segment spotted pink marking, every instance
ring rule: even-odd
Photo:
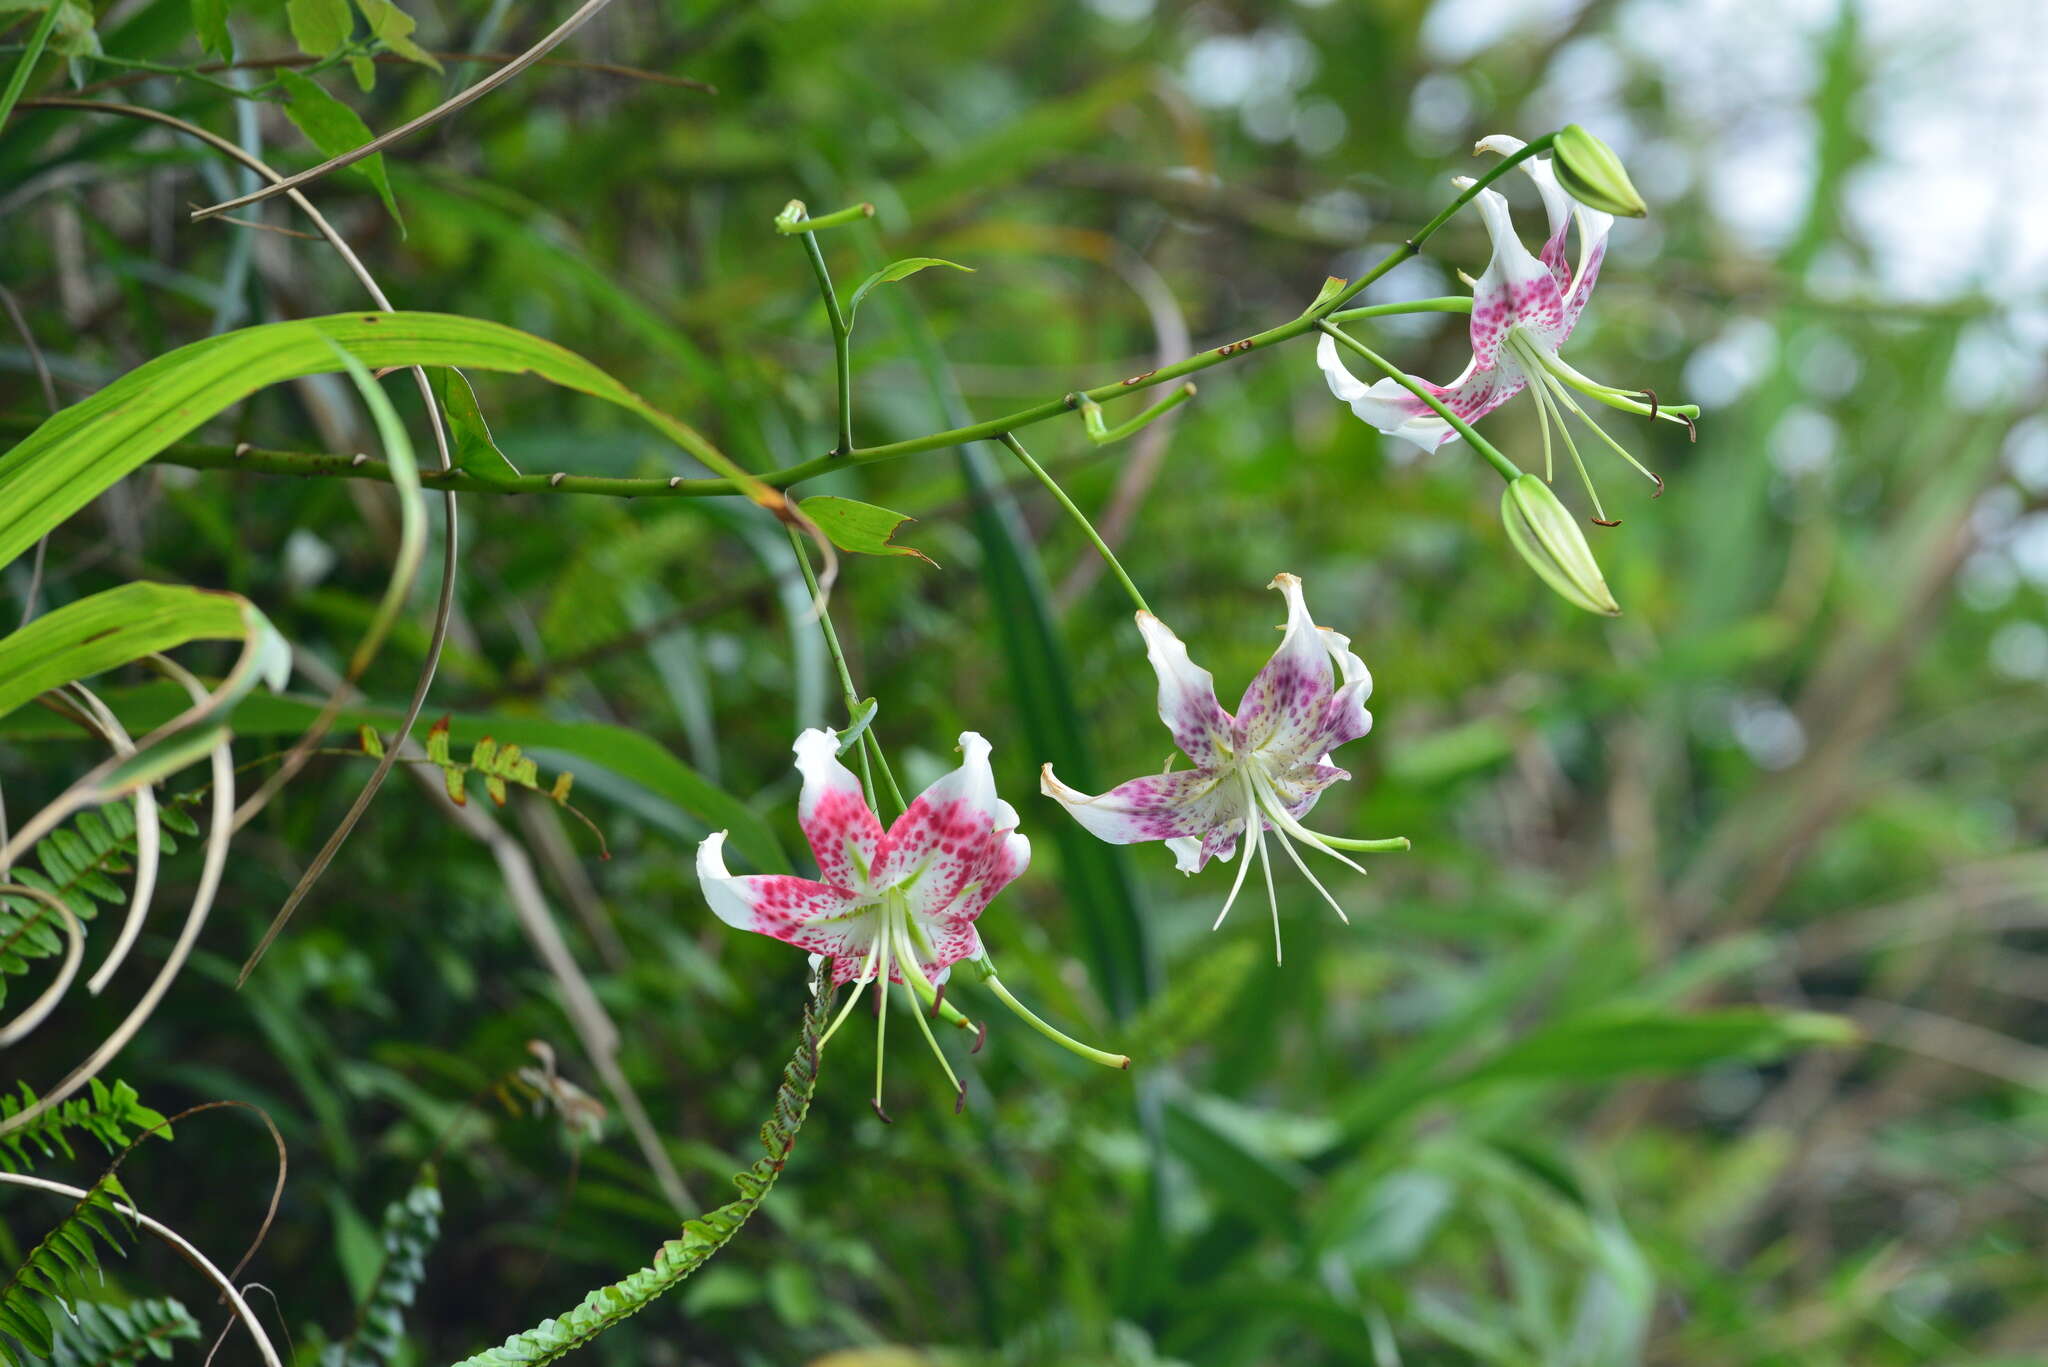
[[[800,811],[799,823],[825,881],[848,887],[863,887],[883,836],[879,821],[864,801],[857,787],[850,791],[835,786],[820,793]]]

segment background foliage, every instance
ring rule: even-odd
[[[614,1363],[2012,1363],[2045,1360],[2042,706],[2048,429],[2041,424],[2041,244],[1980,221],[1940,175],[2011,176],[1975,120],[2043,57],[2039,16],[2016,4],[1989,52],[1930,5],[1837,3],[1033,4],[614,4],[545,64],[382,157],[311,188],[398,307],[494,319],[571,347],[756,470],[811,458],[833,444],[831,341],[801,248],[769,226],[785,202],[876,204],[875,220],[821,238],[843,289],[898,256],[962,262],[874,292],[855,332],[856,437],[892,441],[1107,381],[1294,316],[1327,274],[1355,275],[1438,207],[1476,136],[1586,122],[1623,151],[1654,217],[1624,225],[1573,352],[1582,369],[1705,405],[1700,437],[1630,434],[1670,486],[1661,501],[1606,475],[1623,526],[1595,542],[1625,618],[1573,614],[1507,553],[1490,476],[1461,446],[1412,461],[1329,400],[1303,342],[1211,369],[1170,428],[1098,451],[1073,418],[1026,433],[1229,696],[1270,651],[1274,571],[1295,571],[1378,674],[1377,725],[1318,814],[1327,829],[1416,839],[1342,887],[1351,927],[1283,876],[1284,967],[1255,915],[1207,932],[1223,884],[1082,842],[1034,785],[1042,759],[1078,785],[1157,764],[1164,747],[1125,603],[1055,507],[990,447],[881,462],[805,485],[917,516],[897,537],[932,558],[849,558],[833,612],[906,785],[938,773],[959,729],[983,730],[1038,856],[985,922],[1007,971],[1049,1014],[1139,1060],[1130,1076],[1094,1071],[1014,1027],[971,1061],[966,1114],[905,1050],[885,1129],[865,1103],[866,1040],[834,1044],[796,1157],[755,1221],[679,1293],[583,1351]],[[299,1358],[461,1359],[635,1269],[747,1164],[807,1000],[801,957],[713,921],[688,869],[705,822],[751,827],[755,862],[794,850],[789,738],[844,719],[785,539],[745,503],[555,495],[465,495],[456,618],[427,716],[450,712],[458,760],[487,735],[563,772],[612,853],[544,793],[514,792],[499,823],[528,849],[590,1000],[580,1006],[507,897],[506,864],[416,784],[392,783],[245,987],[236,970],[368,774],[368,759],[325,756],[242,834],[201,953],[116,1068],[158,1112],[228,1096],[266,1109],[291,1151],[282,1208],[254,1263]],[[0,137],[0,273],[67,404],[170,348],[231,328],[361,307],[358,284],[273,200],[230,222],[185,217],[254,183],[207,148],[145,123],[25,107]],[[481,72],[449,54],[524,50],[560,16],[496,2],[364,8],[334,70],[154,71],[334,47],[323,6],[116,0],[85,30],[69,11],[30,96],[76,85],[195,121],[290,170],[427,108]],[[152,464],[109,492],[50,542],[45,607],[145,577],[242,593],[313,666],[339,671],[375,613],[400,532],[388,487]],[[226,1264],[261,1221],[273,1159],[258,1129],[224,1110],[123,1164],[125,1190]],[[470,374],[493,436],[522,472],[704,474],[631,416],[523,375]],[[332,375],[266,389],[190,442],[383,456],[352,387]],[[204,1352],[220,1316],[172,1256],[147,1241],[114,1259],[78,1345],[159,1323],[174,1357]],[[433,1159],[443,1213],[402,1325],[360,1323],[389,1269],[378,1221]],[[0,723],[7,808],[31,812],[99,756],[34,707]],[[5,1070],[41,1086],[120,1019],[122,990],[72,998]],[[430,568],[341,734],[403,709],[438,588]],[[1478,221],[1463,215],[1370,297],[1443,294],[1485,259]],[[1458,368],[1461,320],[1426,315],[1369,334],[1426,376]],[[282,750],[312,709],[258,694],[237,710],[240,760]],[[44,415],[28,344],[0,337],[0,420],[23,435]],[[1858,1042],[1789,1053],[1764,1007],[1843,1013]],[[0,1265],[16,1264],[63,1213],[40,1194],[8,1191]],[[1529,464],[1534,410],[1514,405],[1487,430]],[[1958,103],[1931,132],[1903,123],[1933,84]],[[48,1166],[90,1187],[105,1156],[88,1142]],[[576,1126],[564,1079],[609,1108],[595,1140]],[[182,706],[109,678],[125,717]],[[635,1105],[676,1173],[664,1183],[632,1131]],[[560,1056],[514,1091],[534,1038]],[[163,876],[190,885],[198,846],[185,841]],[[39,16],[2,7],[14,54]],[[422,448],[416,393],[386,386]],[[205,1328],[152,1304],[174,1290]]]

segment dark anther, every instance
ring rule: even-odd
[[[935,1017],[939,1016],[944,999],[947,984],[943,981],[937,986],[931,1007],[931,1015]]]
[[[893,1125],[893,1121],[884,1109],[879,1098],[871,1098],[871,1105],[875,1113],[884,1124]]]
[[[1680,415],[1686,424],[1688,431],[1689,441],[1696,443],[1697,439],[1697,432],[1695,424],[1691,418]]]
[[[1604,527],[1617,527],[1622,525],[1620,520],[1614,520],[1610,521],[1597,518],[1588,519],[1596,525]]]
[[[1648,397],[1649,403],[1648,419],[1655,422],[1659,413],[1659,402],[1654,390],[1646,389],[1642,392]]]
[[[1662,477],[1650,471],[1652,477],[1656,484],[1656,488],[1652,495],[1653,499],[1660,498],[1665,490],[1665,482]]]
[[[963,1112],[967,1094],[964,1084],[962,1084],[956,1096],[954,1114],[958,1115]]]
[[[1157,374],[1157,368],[1123,380],[1121,384],[1128,387],[1140,384]]]
[[[970,1054],[978,1054],[982,1049],[986,1040],[986,1022],[978,1022],[977,1027],[977,1036],[976,1041],[970,1050]]]

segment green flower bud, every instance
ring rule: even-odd
[[[1510,481],[1502,499],[1502,517],[1509,539],[1526,562],[1556,593],[1581,609],[1609,616],[1620,616],[1620,610],[1608,588],[1577,523],[1552,492],[1548,484],[1534,473],[1525,473]]]
[[[1552,146],[1553,164],[1558,182],[1572,197],[1592,208],[1619,216],[1645,217],[1648,208],[1629,178],[1618,156],[1605,143],[1575,123],[1556,133]]]

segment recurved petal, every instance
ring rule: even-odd
[[[1268,761],[1315,743],[1334,689],[1331,655],[1310,615],[1299,577],[1283,572],[1269,585],[1283,592],[1289,613],[1279,647],[1249,685],[1237,714],[1239,743],[1244,750],[1257,753]]]
[[[1482,370],[1494,366],[1507,331],[1519,323],[1555,349],[1568,333],[1563,290],[1549,267],[1528,252],[1515,233],[1508,201],[1495,191],[1481,190],[1475,201],[1492,241],[1493,252],[1486,270],[1475,284],[1470,330],[1475,361]],[[1470,180],[1462,178],[1458,183],[1470,186]]]
[[[945,905],[973,876],[987,855],[987,846],[1016,825],[1016,812],[997,796],[989,762],[990,744],[976,732],[961,733],[962,764],[927,788],[890,827],[882,842],[874,878],[875,888],[899,887],[928,905]]]
[[[1240,788],[1225,773],[1197,768],[1135,778],[1098,796],[1085,795],[1059,782],[1048,764],[1042,769],[1041,792],[1064,806],[1087,831],[1110,844],[1126,844],[1191,837],[1200,838],[1217,828],[1241,820],[1243,802]]]
[[[1158,679],[1158,713],[1183,753],[1198,766],[1214,765],[1229,757],[1233,721],[1217,700],[1211,672],[1193,663],[1183,642],[1159,619],[1142,609],[1135,617],[1146,646],[1147,657]]]
[[[798,805],[798,822],[813,852],[822,878],[829,883],[856,890],[866,890],[882,836],[881,824],[868,805],[858,778],[838,760],[838,739],[831,732],[814,728],[804,731],[795,742],[796,765],[803,779]]]
[[[1538,257],[1550,271],[1561,292],[1568,289],[1573,269],[1567,257],[1567,239],[1576,202],[1561,187],[1549,159],[1540,156],[1525,159],[1517,165],[1535,185],[1543,202],[1548,222],[1549,234]],[[1513,155],[1526,145],[1524,140],[1505,134],[1497,134],[1478,140],[1474,153],[1489,152],[1504,156]]]
[[[1371,712],[1366,708],[1373,686],[1371,674],[1360,657],[1351,650],[1349,638],[1329,628],[1319,628],[1323,643],[1336,663],[1340,681],[1325,710],[1323,725],[1313,745],[1325,753],[1369,733],[1372,723]]]
[[[695,864],[704,896],[716,915],[727,924],[837,959],[866,955],[874,932],[874,912],[855,891],[791,875],[731,876],[722,855],[726,832],[711,834],[700,843]]]
[[[1199,873],[1212,858],[1227,862],[1233,858],[1243,826],[1242,820],[1216,826],[1201,837],[1180,837],[1167,840],[1165,844],[1175,857],[1177,870],[1185,874]]]
[[[1355,416],[1386,435],[1407,441],[1428,452],[1457,437],[1455,430],[1422,399],[1390,376],[1367,387],[1350,374],[1333,339],[1326,335],[1319,341],[1317,359],[1334,394],[1349,404]],[[1518,364],[1507,354],[1497,353],[1492,366],[1481,369],[1476,360],[1447,387],[1412,376],[1462,419],[1474,423],[1520,392],[1527,382]]]

